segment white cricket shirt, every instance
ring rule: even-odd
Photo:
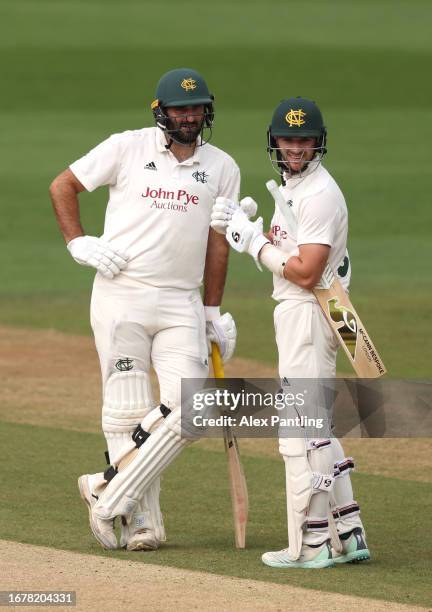
[[[154,286],[187,289],[198,288],[202,281],[212,206],[217,196],[223,196],[238,202],[240,186],[240,173],[237,165],[229,155],[211,144],[197,146],[192,157],[180,163],[167,148],[164,134],[157,126],[112,135],[70,166],[72,172],[89,192],[103,185],[109,185],[109,199],[106,211],[104,231],[102,238],[130,256],[127,268],[112,281],[125,285],[149,284]]]
[[[292,209],[297,220],[297,239],[290,234],[283,215],[276,206],[271,224],[273,236],[273,244],[291,255],[298,255],[298,246],[304,244],[324,244],[330,246],[329,263],[334,271],[340,270],[340,282],[344,288],[348,289],[351,273],[346,247],[348,228],[348,214],[344,197],[336,182],[325,168],[320,163],[316,169],[311,168],[300,178],[290,178],[285,175],[286,185],[279,188],[285,200]],[[277,275],[273,275],[274,290],[272,296],[276,300],[294,299],[300,301],[316,301],[311,292]]]

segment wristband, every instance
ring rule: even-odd
[[[213,321],[218,319],[221,317],[220,310],[220,306],[204,306],[205,318],[206,321]]]

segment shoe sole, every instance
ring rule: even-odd
[[[335,559],[329,559],[316,562],[313,561],[300,563],[293,562],[288,564],[289,563],[280,563],[268,561],[262,559],[263,563],[268,566],[276,568],[285,569],[322,569],[327,568],[334,567],[335,563]]]
[[[93,521],[92,513],[92,509],[90,500],[91,494],[87,484],[87,476],[82,476],[78,478],[78,486],[81,497],[87,507],[89,515],[89,522],[91,530],[95,538],[102,547],[106,550],[112,550],[118,547],[113,547],[111,543],[105,540],[98,530],[96,528]]]
[[[370,560],[371,556],[368,549],[364,549],[362,550],[354,551],[341,556],[334,559],[335,563],[339,564],[350,563],[359,563],[365,561]]]
[[[130,547],[129,543],[126,547],[127,550],[132,552],[137,551],[154,551],[158,549],[160,547],[157,545],[153,545],[142,542],[143,543],[136,543],[135,545],[131,545]]]

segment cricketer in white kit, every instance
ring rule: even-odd
[[[351,273],[347,249],[348,214],[344,197],[335,181],[320,162],[326,151],[326,131],[320,110],[314,102],[304,98],[291,98],[280,103],[274,113],[268,132],[268,151],[272,162],[281,176],[282,184],[280,189],[287,206],[291,207],[297,222],[297,236],[292,235],[285,215],[276,206],[269,235],[264,235],[262,217],[252,224],[236,204],[221,198],[216,201],[212,215],[212,228],[225,233],[232,247],[241,252],[247,252],[273,272],[274,289],[273,298],[279,302],[273,314],[279,358],[279,374],[282,380],[335,378],[338,343],[311,290],[317,285],[327,263],[336,271],[344,288],[348,289]],[[340,442],[334,437],[311,437],[304,433],[302,437],[279,437],[279,449],[285,462],[289,547],[280,551],[264,553],[262,561],[269,566],[283,568],[323,568],[339,563],[367,560],[370,556],[357,503],[354,499],[349,473],[354,466],[353,458],[345,456]]]
[[[133,550],[154,550],[166,538],[159,504],[160,474],[187,443],[180,435],[181,378],[206,378],[208,371],[208,345],[212,340],[218,344],[224,361],[230,358],[235,348],[236,328],[230,313],[220,315],[219,307],[224,289],[229,249],[226,239],[209,228],[211,211],[215,198],[222,195],[237,202],[240,188],[240,171],[231,156],[205,141],[206,132],[211,131],[214,116],[213,99],[202,76],[192,69],[175,69],[160,78],[152,108],[157,126],[113,135],[76,161],[53,181],[50,190],[55,211],[69,251],[76,262],[97,268],[91,300],[91,322],[101,366],[103,389],[102,427],[106,438],[111,466],[103,473],[81,476],[79,482],[80,494],[88,507],[93,534],[104,548],[118,548],[113,518],[122,516],[120,546]],[[78,192],[92,191],[103,185],[110,186],[103,234],[100,238],[86,236],[79,220]],[[151,364],[157,374],[160,390],[160,407],[153,400],[149,376]],[[204,306],[199,292],[204,277]]]

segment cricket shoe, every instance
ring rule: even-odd
[[[154,530],[145,526],[146,522],[146,515],[141,513],[135,513],[132,517],[129,525],[124,517],[122,517],[121,528],[120,546],[127,549],[129,551],[153,551],[158,549],[160,545],[160,540],[158,539]]]
[[[78,480],[78,486],[81,497],[87,506],[89,513],[89,521],[92,532],[96,539],[104,549],[117,549],[118,547],[117,539],[114,530],[114,520],[110,519],[106,520],[100,519],[93,514],[93,508],[98,500],[98,497],[95,493],[95,475],[86,474],[81,476]]]
[[[317,569],[330,567],[334,566],[334,560],[332,554],[332,550],[329,541],[327,541],[317,547],[313,546],[303,545],[301,551],[300,557],[294,561],[290,559],[288,549],[284,549],[280,551],[270,552],[262,554],[262,562],[270,567],[281,568]]]
[[[360,526],[345,534],[339,536],[341,541],[343,550],[339,553],[333,550],[333,555],[335,563],[339,564],[348,563],[357,563],[363,561],[369,560],[371,557],[365,538],[365,532]]]

